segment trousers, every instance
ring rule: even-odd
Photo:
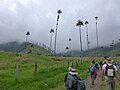
[[[115,90],[115,80],[116,79],[112,78],[107,77],[106,80],[106,90]]]

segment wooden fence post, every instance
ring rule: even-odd
[[[35,76],[37,72],[37,60],[35,63],[35,74],[34,72]]]
[[[64,69],[64,60],[62,65],[63,71]]]
[[[69,66],[69,60],[68,62],[68,68]]]
[[[74,61],[72,59],[72,63],[71,66],[74,67]]]
[[[77,60],[77,66],[79,66],[79,60]]]
[[[47,74],[49,71],[49,64],[47,64]]]
[[[59,69],[58,68],[58,64],[56,62],[55,66],[55,70]]]
[[[17,82],[18,78],[18,62],[16,65],[16,78],[15,78]]]

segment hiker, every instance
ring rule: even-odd
[[[102,71],[102,66],[103,62],[101,61],[99,62],[100,68]]]
[[[68,88],[70,89],[68,90],[77,90],[73,88],[75,88],[75,85],[77,82],[74,77],[79,77],[77,76],[78,74],[75,69],[72,69],[70,73],[71,74],[71,78],[69,82]]]
[[[86,90],[85,84],[83,80],[81,80],[78,76],[78,74],[75,69],[72,68],[68,74],[67,76],[66,74],[66,80],[65,78],[66,82],[65,81],[66,84],[66,90]]]
[[[115,65],[118,71],[120,64],[120,62],[118,60],[117,60],[114,65]]]
[[[103,65],[103,67],[102,67],[102,80],[104,80],[105,77],[105,80],[106,80],[106,90],[115,90],[115,77],[116,77],[116,71],[117,69],[116,69],[115,65],[113,65],[113,62],[114,60],[112,60],[112,58],[110,57],[106,59],[106,64]],[[104,76],[106,76],[104,77]]]
[[[105,59],[103,61],[99,61],[101,62],[99,63],[102,71],[102,66],[107,63],[104,61],[109,57],[107,56],[102,57]]]
[[[91,77],[92,83],[93,86],[94,84],[94,80],[96,79],[97,75],[97,70],[94,64],[95,62],[93,60],[92,62],[88,69],[88,72]]]
[[[95,64],[96,69],[99,70],[99,65],[97,61]]]
[[[71,73],[70,73],[72,69],[72,67],[70,67],[68,68],[69,72],[65,75],[65,79],[64,79],[66,90],[69,90],[68,86],[70,78],[71,78]]]
[[[70,80],[69,83],[68,88],[69,86],[69,90],[86,90],[85,84],[83,80],[81,80],[78,76],[78,74],[75,69],[72,69],[70,73],[72,75]]]

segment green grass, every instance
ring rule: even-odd
[[[89,63],[90,65],[90,61],[84,59],[81,63],[80,58],[74,58],[76,57],[71,58],[63,57],[56,57],[44,56],[40,55],[40,56],[24,54],[13,53],[9,52],[9,53],[4,52],[0,52],[0,90],[65,90],[64,83],[64,78],[66,74],[68,71],[68,66],[72,65],[78,71],[79,75],[82,79],[85,79],[87,76],[87,71],[86,73]],[[17,63],[18,65],[18,79],[17,82],[15,78],[16,76],[16,69],[15,67]],[[34,75],[34,71],[35,67],[34,66],[36,61],[38,62],[37,65],[37,73],[38,74]],[[77,66],[76,62],[77,63],[78,61],[78,66]],[[86,72],[83,74],[81,73]]]
[[[83,58],[82,62],[79,57],[58,57],[45,56],[39,55],[41,56],[29,54],[21,54],[9,52],[0,52],[0,90],[65,90],[64,83],[64,78],[66,74],[68,71],[68,66],[73,66],[77,71],[78,72],[81,79],[85,79],[88,75],[87,71],[92,59],[87,58]],[[18,79],[17,82],[15,78],[16,76],[16,69],[15,67],[17,63],[19,67],[18,70]],[[34,75],[34,71],[35,67],[34,66],[36,61],[38,62],[37,65],[37,73],[38,74]],[[100,89],[101,90],[105,90],[105,82],[102,82]],[[117,82],[116,87],[117,89],[115,90],[119,90],[120,87]],[[120,69],[119,72],[120,74]]]
[[[100,86],[100,90],[106,90],[106,85],[105,80],[103,81],[102,82]],[[116,85],[115,90],[120,90],[120,86],[118,80],[116,80]]]

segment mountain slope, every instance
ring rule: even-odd
[[[120,57],[120,43],[116,43],[116,44],[104,47],[95,48],[88,50],[90,51],[87,50],[82,52],[82,56],[106,56],[107,55],[108,56],[113,55],[111,56],[115,55],[119,55]],[[67,56],[80,56],[81,55],[80,51],[74,50],[73,51],[72,50],[70,55],[70,52],[65,53],[63,53],[60,55]]]
[[[26,53],[31,54],[44,55],[49,55],[50,54],[49,51],[42,47],[37,45],[38,44],[34,44],[27,42],[19,43],[15,41],[14,42],[10,42],[5,44],[0,44],[0,51],[9,52],[13,52]]]

